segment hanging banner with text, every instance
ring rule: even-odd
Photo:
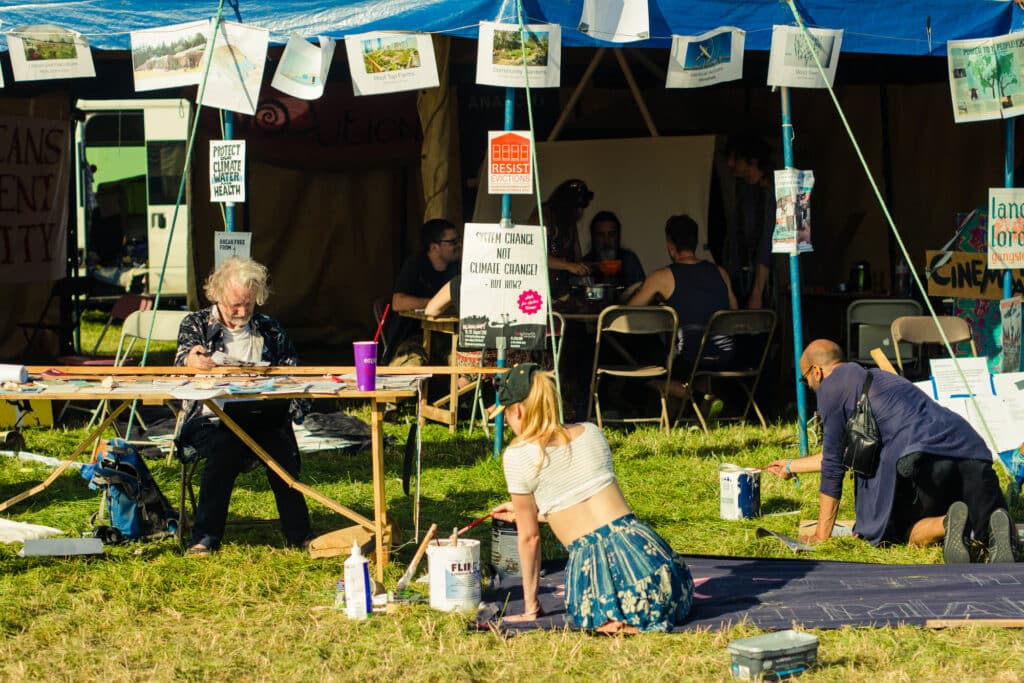
[[[978,299],[1001,300],[1003,296],[1003,272],[988,268],[986,254],[981,252],[950,252],[926,250],[926,270],[928,295],[933,296]],[[1012,290],[1014,295],[1024,294],[1024,279],[1019,271],[1014,271]]]
[[[488,131],[488,194],[533,194],[532,178],[532,134],[528,131]]]
[[[496,224],[470,224],[465,225],[460,296],[460,345],[466,349],[497,348],[497,339],[504,336],[506,349],[543,349],[546,343],[548,283],[547,259],[539,226],[519,226],[504,228]]]
[[[210,140],[210,196],[211,202],[245,202],[245,140],[224,140],[218,141]]]
[[[988,248],[988,269],[1012,269],[1024,267],[1024,189],[1014,188],[989,188],[989,218],[987,244]]]
[[[70,161],[70,125],[68,121],[0,116],[0,282],[11,283],[39,282],[58,280],[66,276],[68,196]]]

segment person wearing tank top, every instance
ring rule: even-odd
[[[698,241],[698,225],[688,214],[669,217],[665,226],[666,244],[671,264],[650,274],[629,301],[628,305],[647,305],[661,297],[678,315],[677,354],[685,363],[676,363],[681,371],[694,362],[706,324],[715,312],[737,308],[736,299],[732,291],[728,275],[724,269],[709,261],[698,259],[695,253]],[[728,364],[734,356],[734,346],[731,338],[720,334],[711,340],[720,365]]]
[[[603,633],[669,631],[688,616],[695,586],[686,563],[650,526],[637,519],[626,502],[615,476],[610,448],[600,429],[592,423],[565,425],[560,422],[554,376],[530,362],[513,367],[498,378],[498,397],[508,425],[517,436],[504,452],[504,471],[511,500],[493,509],[495,519],[516,523],[520,566],[523,579],[524,613],[503,617],[508,622],[532,621],[545,614],[537,595],[541,564],[539,524],[545,520],[570,554],[565,571],[565,609],[579,628]]]

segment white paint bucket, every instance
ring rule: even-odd
[[[521,575],[518,551],[518,538],[517,527],[514,522],[505,522],[501,520],[492,520],[491,564],[499,577]]]
[[[430,580],[430,607],[443,611],[477,610],[481,599],[480,566],[480,541],[471,539],[459,539],[456,546],[451,546],[451,539],[440,539],[440,544],[433,542],[428,545],[427,551]]]
[[[730,520],[749,519],[760,515],[760,471],[752,468],[746,468],[724,462],[719,468],[720,480],[720,518]]]

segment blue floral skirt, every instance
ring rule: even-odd
[[[594,630],[612,619],[634,626],[640,631],[669,631],[686,618],[690,610],[694,588],[691,574],[685,563],[653,529],[629,513],[571,542],[568,546],[569,558],[566,570],[566,606],[577,626],[586,630]]]

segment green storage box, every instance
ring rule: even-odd
[[[776,632],[733,641],[726,647],[732,656],[731,670],[734,677],[746,680],[752,680],[762,677],[769,680],[773,680],[797,675],[815,664],[817,657],[818,639],[815,635],[791,630],[784,630]]]

